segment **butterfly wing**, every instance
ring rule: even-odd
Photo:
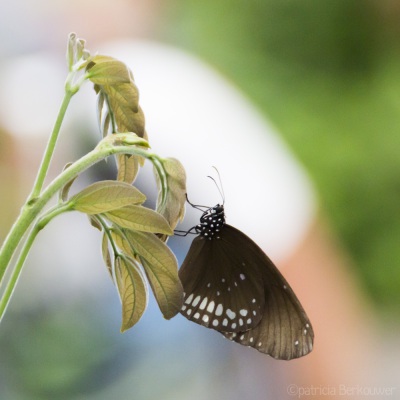
[[[221,332],[241,332],[256,327],[259,323],[263,314],[265,300],[263,278],[257,261],[251,253],[242,251],[242,239],[248,238],[239,231],[239,237],[231,238],[231,226],[225,225],[221,230],[218,238],[209,239],[199,235],[193,241],[186,257],[179,272],[184,291],[184,304],[181,311],[182,315],[194,322]]]
[[[257,326],[249,330],[241,332],[225,333],[224,336],[240,344],[252,347],[275,358],[288,360],[306,355],[312,350],[313,345],[314,333],[310,322],[302,306],[288,283],[273,263],[257,245],[251,239],[247,238],[245,251],[252,253],[260,268],[263,278],[265,304],[261,321]],[[238,241],[245,234],[230,226],[230,236],[232,241]]]

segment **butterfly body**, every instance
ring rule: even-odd
[[[200,223],[193,228],[198,235],[193,241],[179,273],[184,289],[184,304],[180,313],[192,321],[222,333],[225,337],[241,344],[252,347],[277,359],[292,359],[308,354],[312,348],[314,334],[309,320],[299,301],[287,282],[273,263],[255,242],[239,230],[225,223],[224,205],[219,205],[205,210],[200,219]]]

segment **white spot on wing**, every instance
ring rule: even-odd
[[[190,304],[193,298],[193,293],[191,294],[190,295],[185,301],[186,304]]]
[[[244,316],[244,317],[248,314],[248,310],[244,309],[241,309],[240,311],[240,315]]]
[[[227,309],[226,312],[227,316],[231,319],[234,319],[236,317],[236,313],[229,309]]]
[[[208,312],[212,313],[214,309],[215,305],[215,302],[213,301],[211,301],[208,306],[207,309]]]
[[[240,274],[240,278],[241,280],[245,280],[246,278],[244,274]]]
[[[200,296],[197,296],[194,300],[192,304],[193,307],[197,306],[197,305],[199,302],[201,298]]]
[[[206,296],[201,303],[199,307],[202,311],[205,307],[208,301],[208,299]]]
[[[216,315],[218,316],[222,315],[223,309],[223,308],[222,304],[219,304],[216,309],[215,314]]]

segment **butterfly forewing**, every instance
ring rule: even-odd
[[[181,313],[188,319],[205,326],[223,332],[234,332],[245,331],[258,325],[262,315],[264,306],[264,294],[262,276],[251,258],[242,255],[238,246],[233,244],[229,236],[229,227],[225,225],[219,237],[211,240],[202,236],[195,237],[179,272],[179,276],[183,285],[185,296],[184,304]]]

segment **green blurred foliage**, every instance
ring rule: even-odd
[[[332,223],[352,256],[365,287],[383,311],[398,312],[400,307],[400,245],[400,220],[398,216],[400,189],[400,71],[400,6],[394,0],[333,0],[326,2],[314,0],[219,0],[175,0],[175,7],[171,14],[173,24],[168,33],[170,40],[203,57],[232,80],[251,98],[276,126],[312,176],[320,196],[322,209],[329,214]]]

